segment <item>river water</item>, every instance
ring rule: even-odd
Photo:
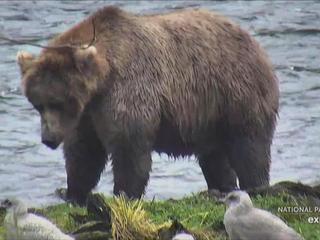
[[[116,5],[135,13],[153,13],[169,11],[186,7],[199,7],[218,11],[232,18],[253,34],[267,50],[275,66],[280,83],[281,94],[279,119],[272,149],[272,158],[271,181],[290,180],[312,183],[320,181],[320,18],[320,1],[252,1],[248,2],[236,1],[201,2],[181,1],[160,1],[140,2],[130,1],[126,2],[112,1],[107,3],[102,1],[2,1],[0,3],[0,33],[18,39],[44,44],[53,36],[65,30],[103,5]],[[66,187],[66,176],[61,148],[55,151],[50,150],[40,143],[40,127],[39,116],[19,90],[20,78],[15,59],[18,50],[27,50],[37,55],[41,49],[26,45],[17,45],[0,40],[0,199],[13,196],[37,204],[48,204],[60,201],[52,194],[57,187]],[[146,194],[147,198],[176,198],[205,189],[206,185],[200,169],[193,158],[174,160],[165,155],[153,154],[153,170]],[[108,165],[96,190],[111,194],[113,178]]]

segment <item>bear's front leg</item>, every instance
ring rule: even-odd
[[[148,182],[152,164],[151,155],[151,151],[145,151],[141,149],[132,149],[135,147],[121,146],[116,149],[112,154],[112,158],[114,179],[114,194],[118,195],[122,193],[126,194],[127,197],[132,198],[140,198],[144,192],[146,186]]]
[[[69,135],[68,135],[64,141],[64,153],[66,162],[67,180],[67,189],[66,200],[81,205],[85,205],[88,193],[96,186],[99,180],[106,163],[107,154],[102,144],[96,134],[90,120],[83,117],[78,127]]]

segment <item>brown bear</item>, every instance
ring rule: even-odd
[[[171,13],[152,15],[135,15],[114,7],[105,7],[70,29],[53,39],[37,58],[26,52],[19,52],[18,59],[22,75],[22,87],[25,95],[41,116],[42,143],[55,150],[62,141],[66,161],[67,181],[67,198],[78,203],[84,203],[88,194],[96,185],[109,157],[112,161],[114,177],[114,194],[125,192],[128,197],[139,198],[144,192],[152,166],[151,151],[163,152],[176,157],[195,154],[198,160],[209,189],[228,191],[236,187],[238,178],[241,190],[269,184],[270,150],[277,117],[279,95],[278,82],[268,58],[261,47],[249,34],[227,18],[216,13],[203,10],[181,10]]]

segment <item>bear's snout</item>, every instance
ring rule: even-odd
[[[54,150],[59,146],[60,142],[56,141],[57,140],[50,139],[42,138],[42,143],[46,145],[48,147]]]

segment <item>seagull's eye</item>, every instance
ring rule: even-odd
[[[231,195],[230,197],[229,195],[229,200],[233,201],[237,200],[237,196],[233,195]]]

